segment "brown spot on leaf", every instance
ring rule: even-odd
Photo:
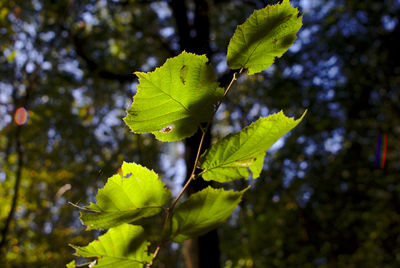
[[[170,125],[160,130],[159,131],[159,132],[164,133],[171,133],[169,132],[173,131],[174,127],[173,125]]]

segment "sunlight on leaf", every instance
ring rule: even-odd
[[[151,261],[151,257],[148,253],[148,243],[145,239],[144,229],[140,226],[135,226],[127,224],[124,224],[111,229],[105,234],[101,236],[96,240],[84,247],[71,245],[76,251],[76,255],[84,257],[98,257],[97,264],[93,267],[121,267],[142,268],[144,264]]]
[[[248,68],[249,74],[258,73],[272,65],[276,57],[280,57],[286,52],[296,39],[296,35],[302,25],[302,17],[298,17],[298,10],[292,7],[289,0],[283,0],[282,4],[270,5],[260,10],[256,10],[243,24],[238,26],[234,34],[229,43],[227,55],[227,64],[232,69]]]
[[[247,189],[239,192],[229,191],[207,187],[207,188],[190,196],[189,198],[178,206],[175,211],[172,220],[172,237],[174,242],[182,242],[187,239],[201,235],[217,227],[226,221],[239,203],[243,194]]]
[[[296,120],[287,117],[281,112],[271,115],[265,118],[261,118],[239,132],[227,136],[218,142],[202,155],[200,167],[204,170],[202,175],[205,180],[212,180],[222,182],[243,178],[247,178],[250,174],[247,168],[252,172],[253,178],[258,178],[262,170],[263,162],[265,151],[271,147],[276,141],[296,126],[297,126],[305,115],[305,112],[300,119]]]
[[[178,56],[167,60],[164,65],[149,73],[135,72],[139,79],[138,90],[131,107],[127,112],[127,116],[123,119],[133,132],[138,133],[152,132],[160,141],[176,141],[193,135],[201,124],[210,120],[214,111],[214,105],[223,97],[223,89],[218,87],[214,71],[212,67],[207,64],[208,58],[204,55],[201,56],[190,53],[183,52]],[[168,126],[175,126],[169,129]]]
[[[99,190],[96,197],[97,203],[92,203],[81,212],[81,219],[83,224],[87,225],[89,230],[97,228],[101,229],[108,228],[125,223],[129,223],[144,217],[152,216],[160,212],[162,207],[170,200],[171,194],[163,182],[159,179],[157,174],[153,171],[134,163],[128,163],[124,162],[122,166],[122,175],[117,174],[111,177],[103,188]]]

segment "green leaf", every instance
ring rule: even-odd
[[[176,141],[193,135],[201,123],[210,121],[214,111],[214,105],[223,97],[223,89],[218,87],[214,71],[207,63],[208,59],[205,55],[201,56],[189,53],[183,52],[178,56],[167,60],[164,65],[149,73],[136,72],[135,74],[139,77],[138,91],[134,98],[131,108],[127,111],[127,115],[124,120],[131,130],[137,133],[141,133],[152,132],[160,141]]]
[[[253,178],[258,178],[262,169],[265,152],[268,149],[280,138],[296,126],[302,119],[305,115],[305,112],[300,119],[296,120],[286,117],[282,111],[271,115],[265,118],[261,118],[239,132],[227,136],[218,142],[202,155],[200,162],[200,166],[203,170],[202,177],[206,180],[212,180],[222,182],[243,178],[247,178],[249,175],[248,167],[252,173]]]
[[[129,223],[144,217],[148,217],[156,214],[161,211],[161,207],[169,201],[171,196],[170,191],[166,188],[164,183],[159,179],[157,174],[153,171],[134,163],[128,163],[124,162],[122,166],[122,175],[117,174],[109,178],[104,188],[100,189],[96,197],[97,203],[91,203],[86,209],[91,211],[81,211],[81,219],[83,224],[87,225],[89,230],[97,228],[103,229],[113,227],[125,223]]]
[[[76,255],[84,257],[98,257],[96,267],[108,267],[112,268],[117,267],[121,267],[142,268],[144,263],[149,263],[152,258],[148,253],[148,243],[145,239],[144,229],[140,226],[135,226],[127,224],[124,224],[111,229],[105,234],[85,247],[82,247],[71,245],[76,251]]]
[[[282,4],[271,5],[260,10],[256,10],[243,24],[238,26],[234,34],[229,43],[227,55],[227,64],[232,69],[248,68],[249,74],[254,74],[266,69],[273,64],[275,57],[280,57],[286,52],[296,39],[296,35],[302,25],[302,17],[298,17],[298,10],[290,5],[289,0],[283,0]]]
[[[74,260],[70,262],[66,265],[66,268],[75,268],[76,267],[75,260]]]
[[[176,242],[181,242],[192,237],[196,237],[214,229],[226,221],[239,203],[243,194],[247,189],[240,192],[229,191],[208,187],[201,191],[191,195],[189,198],[178,206],[175,211],[172,220],[172,239]]]

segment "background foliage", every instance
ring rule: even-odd
[[[223,56],[235,25],[242,23],[256,8],[264,7],[270,1],[139,1],[110,1],[36,0],[32,1],[1,1],[0,14],[1,47],[0,64],[0,228],[3,229],[9,212],[18,170],[22,171],[17,208],[2,253],[2,262],[7,267],[64,267],[73,251],[67,243],[86,245],[97,233],[84,231],[78,219],[78,212],[66,202],[85,204],[93,200],[97,188],[120,167],[123,159],[155,169],[172,186],[180,184],[185,176],[183,143],[162,145],[150,135],[131,135],[121,120],[130,104],[138,82],[132,71],[149,71],[180,51],[183,47],[196,47],[209,55],[222,80],[227,70]],[[282,109],[298,117],[306,107],[309,111],[301,126],[274,147],[279,151],[267,153],[265,167],[260,177],[244,197],[241,208],[219,232],[222,267],[394,267],[399,265],[400,222],[399,145],[399,113],[400,56],[397,46],[400,34],[400,2],[396,0],[362,1],[300,0],[291,2],[302,9],[304,25],[294,46],[267,71],[249,78],[239,80],[214,122],[212,134],[219,138],[252,122],[257,118]],[[159,267],[185,267],[179,250],[173,246],[164,250]],[[386,133],[388,138],[387,160],[383,169],[375,165],[377,137]],[[18,128],[13,120],[14,111],[22,105],[29,110],[28,123]],[[188,32],[204,42],[191,42],[183,36]],[[210,30],[207,38],[201,37],[200,27]]]

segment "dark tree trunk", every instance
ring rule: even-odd
[[[193,24],[189,24],[186,2],[183,0],[172,0],[170,3],[176,23],[176,28],[179,39],[180,49],[199,54],[205,54],[210,57],[211,51],[209,41],[210,31],[208,13],[208,5],[206,0],[194,0],[194,17]],[[220,256],[218,236],[217,231],[214,230],[196,239],[192,239],[185,243],[184,248],[186,267],[191,268],[220,268]],[[194,164],[198,147],[202,133],[199,130],[195,135],[185,140],[185,157],[187,169],[187,179],[188,179]],[[188,194],[196,193],[209,185],[200,177],[193,181],[188,189]],[[211,139],[210,131],[206,135],[203,146],[203,150],[209,147]]]

